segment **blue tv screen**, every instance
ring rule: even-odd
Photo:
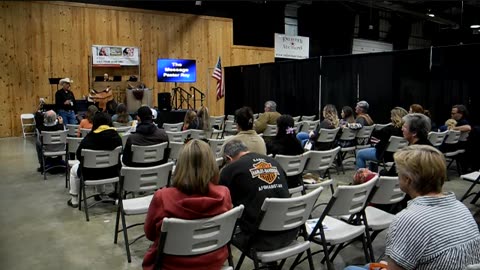
[[[192,82],[196,82],[196,60],[179,59],[157,59],[157,82],[180,82],[185,83]]]

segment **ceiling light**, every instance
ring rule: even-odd
[[[476,29],[480,28],[480,25],[476,24],[475,25],[471,25],[470,28],[472,29]]]

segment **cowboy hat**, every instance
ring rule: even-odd
[[[74,83],[72,82],[74,81],[69,78],[64,78],[60,80],[59,83],[61,85],[63,85],[65,83],[70,83],[68,84]]]

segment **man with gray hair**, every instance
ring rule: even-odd
[[[355,112],[357,115],[355,122],[361,125],[362,126],[370,126],[374,124],[374,122],[368,113],[369,107],[369,105],[367,101],[366,101],[363,100],[358,102],[355,108]]]
[[[36,144],[36,148],[38,160],[40,165],[37,171],[42,173],[44,169],[42,163],[43,165],[42,158],[42,144],[40,140],[41,132],[44,131],[53,131],[64,130],[63,119],[60,115],[57,118],[57,114],[52,110],[48,110],[50,111],[45,112],[43,116],[43,123],[40,124],[36,127],[38,132],[40,136],[37,136]]]
[[[254,124],[254,128],[257,133],[263,133],[267,127],[267,125],[276,125],[277,118],[281,116],[281,114],[277,112],[277,106],[275,102],[273,101],[266,101],[264,107],[264,113],[260,115],[260,117],[256,120]]]
[[[245,207],[242,218],[238,221],[241,232],[235,235],[233,241],[238,247],[244,247],[250,237],[257,231],[256,222],[265,198],[288,198],[289,194],[286,175],[280,164],[274,159],[268,156],[248,151],[247,147],[241,140],[231,140],[224,145],[224,158],[228,165],[222,169],[219,183],[228,187],[231,195],[233,206],[243,204]],[[253,244],[256,250],[262,251],[271,250],[283,247],[291,243],[295,239],[297,232],[296,228],[293,230],[277,233],[265,233],[255,239]]]

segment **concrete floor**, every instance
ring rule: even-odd
[[[90,222],[86,222],[84,213],[67,206],[68,192],[65,188],[64,175],[48,175],[47,181],[36,171],[37,165],[34,138],[0,138],[0,204],[3,208],[0,215],[0,269],[30,270],[81,269],[141,269],[141,262],[150,242],[144,238],[132,245],[132,263],[127,263],[124,246],[123,238],[120,234],[118,244],[113,244],[113,234],[115,222],[115,209],[113,205],[103,204],[91,209]],[[344,249],[334,263],[337,269],[342,269],[347,265],[364,263],[363,253],[359,243]],[[454,171],[450,171],[450,181],[446,183],[444,189],[454,191],[459,198],[470,184],[459,179]],[[381,233],[374,242],[374,249],[377,257],[383,253],[385,233]],[[347,166],[345,175],[338,175],[332,170],[332,176],[339,181],[349,182],[353,173],[353,168]],[[480,208],[465,202],[476,218],[480,221]],[[326,269],[320,262],[322,256],[314,255],[315,269]],[[324,203],[330,198],[330,192],[326,190],[320,198]],[[241,269],[252,269],[251,260],[246,260]],[[128,231],[131,237],[142,233],[142,226],[136,231]],[[308,269],[308,264],[304,262],[295,269]],[[233,247],[234,261],[238,261],[239,253]],[[142,221],[142,217],[138,217],[129,221]],[[319,249],[315,244],[314,251]]]

